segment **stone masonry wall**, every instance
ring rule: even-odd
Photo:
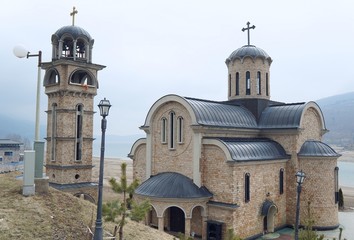
[[[277,160],[273,161],[245,163],[226,163],[225,155],[217,146],[205,145],[203,151],[203,184],[214,194],[213,201],[235,204],[241,206],[232,213],[229,209],[221,211],[219,208],[209,206],[209,215],[208,219],[225,222],[225,229],[232,228],[242,237],[248,237],[263,232],[263,218],[260,213],[262,205],[266,199],[273,202],[278,210],[275,219],[274,227],[286,224],[286,194],[285,190],[287,186],[285,181],[286,177],[286,172],[284,172],[284,194],[279,194],[279,175],[280,169],[286,169],[286,162]],[[244,177],[246,173],[250,173],[250,201],[246,203],[244,198],[245,192]]]
[[[309,201],[311,208],[311,214],[314,221],[314,226],[323,227],[331,227],[338,225],[338,206],[335,202],[335,179],[334,174],[337,163],[337,158],[300,158],[300,168],[306,173],[306,177],[302,187],[300,207],[301,212],[300,214],[301,224],[304,224],[303,220],[305,220],[307,215],[307,207]]]
[[[192,158],[193,154],[192,131],[190,128],[191,123],[191,119],[188,112],[181,104],[174,102],[170,102],[163,105],[157,110],[152,119],[151,132],[153,149],[152,150],[152,174],[154,175],[161,172],[168,172],[168,171],[180,173],[192,179],[193,177],[193,163]],[[176,148],[172,149],[169,146],[170,133],[169,124],[171,111],[175,112],[175,122],[174,127],[175,137],[174,139]],[[161,140],[161,118],[167,118],[167,142],[162,144]],[[178,128],[177,117],[183,117],[183,143],[177,143],[177,134]]]
[[[145,145],[140,145],[136,150],[134,154],[133,165],[133,178],[136,179],[141,183],[146,180],[146,145],[144,144]]]
[[[228,95],[230,101],[232,99],[245,98],[257,98],[270,99],[270,74],[269,70],[270,66],[268,61],[264,61],[259,58],[255,59],[249,58],[245,58],[242,63],[239,59],[233,61],[228,64],[228,72],[231,76],[231,86],[229,84],[229,90],[231,88],[231,96]],[[246,71],[250,71],[251,87],[251,94],[246,96]],[[262,94],[258,95],[257,90],[257,73],[259,70],[261,73],[261,93]],[[240,95],[236,96],[236,72],[240,73],[239,74],[239,94]],[[269,95],[266,97],[266,73],[268,73],[268,91]]]

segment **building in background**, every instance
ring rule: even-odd
[[[15,141],[8,139],[0,139],[0,164],[19,163],[17,162],[23,161],[23,156],[24,152],[23,143]]]

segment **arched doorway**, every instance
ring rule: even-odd
[[[170,231],[178,233],[181,232],[181,233],[185,233],[185,216],[184,211],[177,207],[171,207],[167,210],[169,210],[169,227]]]
[[[192,213],[190,234],[193,236],[200,237],[202,237],[203,227],[203,219],[202,217],[203,209],[201,206],[197,206],[193,208]]]
[[[272,202],[268,200],[267,200],[263,203],[262,207],[262,211],[261,211],[263,218],[263,231],[269,233],[274,232],[275,218],[275,214],[277,213],[277,209],[276,205]]]

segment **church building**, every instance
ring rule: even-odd
[[[133,160],[134,176],[142,184],[136,189],[134,197],[138,200],[149,199],[152,208],[146,220],[147,224],[162,231],[181,232],[188,236],[196,236],[206,240],[224,240],[228,229],[233,229],[236,235],[245,239],[254,239],[265,233],[269,233],[284,227],[291,227],[295,225],[297,185],[295,174],[301,170],[307,175],[302,187],[300,203],[300,225],[304,223],[309,202],[315,229],[322,230],[334,229],[338,227],[338,173],[337,160],[340,155],[320,140],[327,131],[323,115],[320,108],[315,102],[285,103],[271,100],[271,82],[270,67],[273,59],[262,49],[250,44],[249,31],[255,27],[247,23],[247,27],[241,30],[248,32],[248,44],[237,49],[228,56],[225,61],[228,72],[225,82],[228,86],[227,99],[223,101],[217,101],[172,95],[163,96],[153,104],[147,114],[144,124],[140,127],[147,135],[133,144],[129,157]]]

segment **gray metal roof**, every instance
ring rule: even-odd
[[[74,38],[72,39],[76,39],[80,37],[83,37],[89,40],[89,41],[93,39],[91,38],[90,34],[87,31],[80,27],[76,26],[68,25],[70,26],[64,26],[57,30],[54,35],[56,35],[58,38],[59,39],[65,34],[69,34]]]
[[[149,197],[164,198],[201,198],[212,197],[212,194],[204,187],[199,188],[197,185],[195,185],[191,179],[179,173],[173,172],[163,172],[151,177],[145,181],[135,190],[135,194]]]
[[[23,143],[8,139],[0,139],[0,144],[3,145],[23,145]]]
[[[302,146],[298,154],[299,156],[308,157],[337,157],[342,156],[339,154],[333,149],[328,145],[320,141],[312,140],[307,140]]]
[[[259,127],[268,129],[275,128],[297,128],[300,126],[300,122],[303,111],[305,107],[305,103],[295,103],[293,104],[288,104],[271,106],[265,109],[262,113],[260,118]]]
[[[285,151],[283,147],[278,143],[272,140],[265,138],[217,138],[226,146],[230,153],[232,160],[239,162],[250,161],[275,160],[285,159],[289,159],[290,157]]]
[[[227,58],[225,62],[228,63],[236,59],[240,59],[241,61],[246,57],[250,57],[254,59],[259,58],[266,60],[271,64],[272,60],[271,58],[264,50],[253,45],[246,45],[242,47],[237,49],[231,53],[231,55]]]
[[[201,125],[224,127],[243,128],[257,128],[257,123],[255,118],[253,114],[245,108],[240,106],[211,101],[191,98],[185,98],[186,100],[191,106],[196,116],[197,123]]]

